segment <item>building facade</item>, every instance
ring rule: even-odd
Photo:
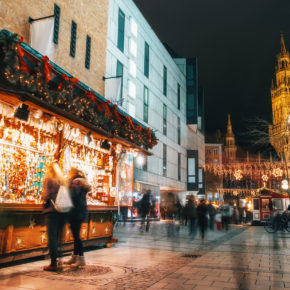
[[[275,77],[272,81],[271,94],[272,109],[273,119],[273,124],[269,128],[270,141],[272,145],[275,149],[280,158],[288,162],[290,158],[290,145],[289,141],[290,131],[289,129],[290,123],[289,117],[290,113],[290,62],[289,53],[286,49],[284,38],[282,33],[281,35],[281,48],[279,53],[277,56],[277,63],[275,69]]]
[[[108,0],[81,1],[75,0],[69,1],[69,6],[67,1],[60,0],[58,1],[50,0],[44,1],[30,0],[25,1],[1,1],[0,10],[0,15],[1,29],[6,29],[23,37],[23,41],[30,45],[31,35],[31,25],[28,21],[29,17],[36,19],[54,15],[55,26],[54,24],[53,47],[54,52],[51,60],[80,80],[85,81],[86,84],[103,96],[104,94],[104,85],[103,76],[105,75],[108,13]]]
[[[202,96],[199,92],[197,73],[198,66],[196,58],[191,59],[173,58],[158,38],[142,14],[131,0],[109,0],[108,40],[107,47],[107,61],[106,78],[122,75],[122,84],[121,93],[118,98],[112,101],[120,105],[126,112],[154,130],[158,139],[158,144],[152,151],[152,155],[147,157],[144,166],[135,164],[135,174],[134,179],[136,191],[141,191],[149,187],[155,192],[181,192],[185,195],[189,193],[197,193],[199,189],[203,190],[204,179],[202,169],[204,162],[204,145]]]

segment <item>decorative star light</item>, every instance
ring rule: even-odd
[[[31,219],[29,223],[29,228],[34,229],[34,227],[36,224],[35,219]]]
[[[41,234],[41,242],[44,243],[46,239],[46,234],[47,233],[43,232]]]
[[[20,246],[22,243],[22,238],[18,237],[17,236],[16,241],[17,246]]]
[[[265,182],[269,181],[268,180],[268,176],[265,174],[263,175],[262,176],[262,180]]]
[[[243,178],[242,171],[239,169],[234,172],[234,176],[236,180],[241,180]]]
[[[106,226],[105,230],[106,234],[107,234],[109,230],[108,226]]]
[[[272,173],[274,176],[275,177],[282,177],[283,173],[284,172],[280,169],[282,168],[274,168]]]

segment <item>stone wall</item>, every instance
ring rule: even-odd
[[[39,0],[12,0],[8,1],[0,0],[0,30],[5,29],[23,36],[25,42],[29,44],[30,34],[30,25],[27,17],[38,18],[54,14],[54,3],[61,7],[60,18],[59,38],[54,57],[54,62],[69,73],[102,95],[104,95],[104,83],[102,79],[106,71],[106,51],[107,37],[108,7],[108,0],[59,0],[56,2],[52,0],[47,0],[43,1]],[[76,53],[74,58],[70,56],[70,48],[71,26],[72,20],[77,23],[77,30]],[[85,69],[86,38],[88,34],[91,38],[91,56],[90,69]]]

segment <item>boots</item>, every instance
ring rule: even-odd
[[[47,266],[44,266],[43,269],[44,271],[57,272],[58,270],[58,266],[57,261],[51,261],[51,264]]]
[[[84,256],[82,256],[76,255],[76,259],[75,263],[71,264],[72,269],[73,268],[77,268],[83,266],[85,266],[86,265]]]
[[[70,265],[76,263],[76,259],[77,255],[72,254],[72,255],[69,260],[63,262],[64,265]]]

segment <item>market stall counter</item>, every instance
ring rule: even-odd
[[[48,254],[47,235],[45,223],[45,218],[42,212],[42,205],[22,204],[23,205],[11,204],[2,204],[0,208],[0,263],[5,263],[14,261],[20,259],[37,256]],[[80,234],[85,246],[104,244],[111,242],[113,233],[113,216],[117,208],[115,207],[93,206],[88,207],[89,212],[88,217],[82,224]],[[68,223],[66,224],[63,231],[61,243],[64,251],[73,249],[73,237]]]

